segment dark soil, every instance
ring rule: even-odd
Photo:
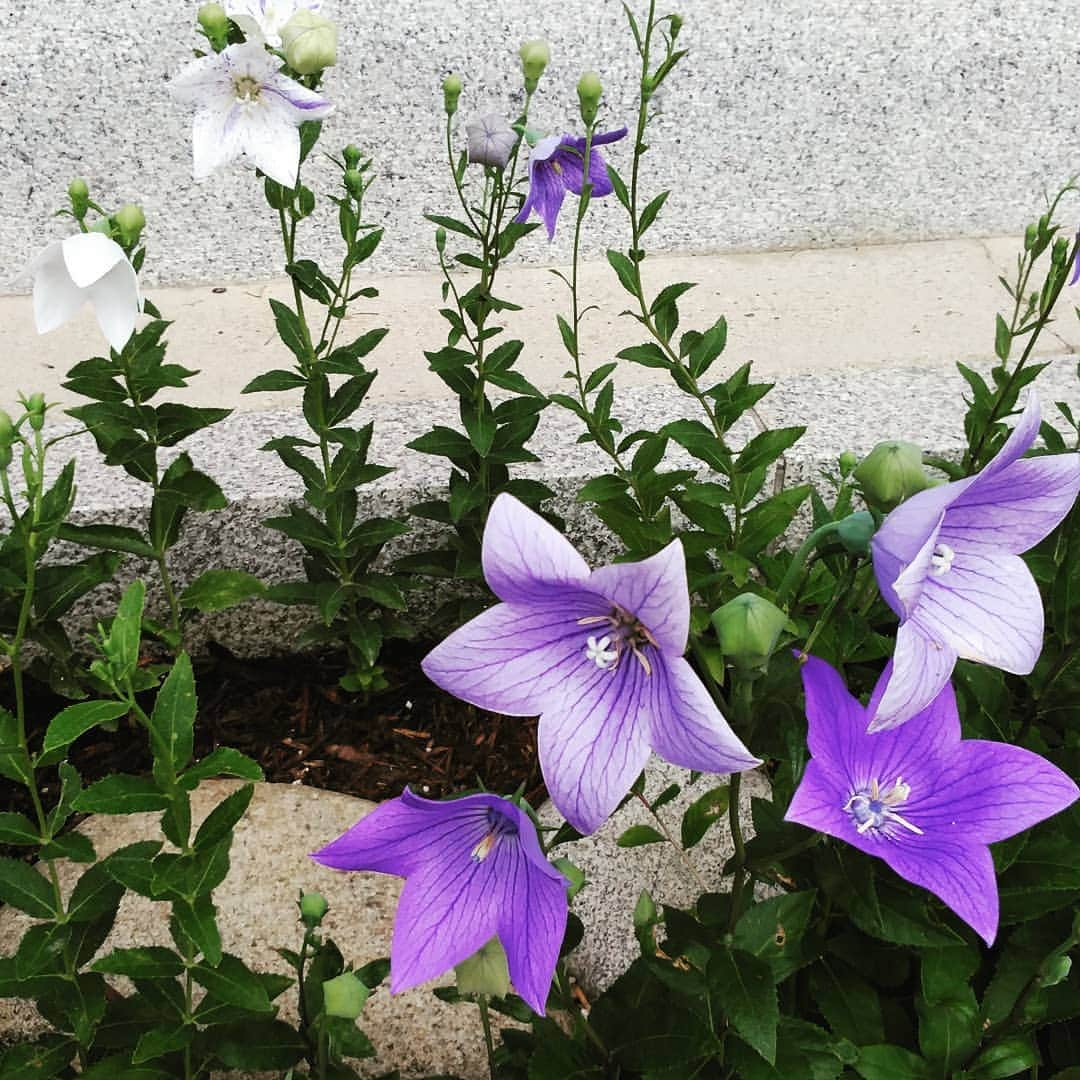
[[[418,666],[426,647],[407,645],[389,649],[380,660],[392,687],[366,701],[337,687],[340,668],[333,658],[295,657],[243,661],[220,649],[198,665],[199,711],[196,732],[196,758],[220,746],[234,747],[261,763],[268,781],[306,784],[378,801],[398,795],[407,784],[415,793],[434,798],[480,786],[500,794],[512,794],[520,785],[534,807],[545,794],[536,756],[536,720],[488,714],[449,696],[428,681]],[[122,720],[116,733],[96,729],[80,739],[69,758],[87,783],[115,772],[149,772],[151,763],[144,731]],[[36,746],[51,717],[70,702],[32,685],[28,705],[31,747]],[[29,795],[19,786],[0,777],[0,809],[29,811]],[[47,785],[41,791],[48,806],[56,795]],[[42,774],[53,784],[56,773],[46,769]]]

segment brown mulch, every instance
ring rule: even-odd
[[[536,755],[536,721],[487,713],[450,697],[428,681],[419,668],[425,648],[405,645],[390,649],[381,659],[391,687],[367,700],[338,688],[339,669],[332,658],[293,657],[243,661],[220,649],[196,668],[200,702],[196,733],[196,757],[202,757],[218,746],[233,746],[261,763],[268,781],[307,784],[377,801],[398,795],[407,784],[415,793],[434,798],[477,787],[508,795],[521,786],[534,807],[546,796]],[[114,772],[149,772],[150,762],[145,733],[122,719],[116,733],[95,729],[77,742],[70,759],[87,783]],[[36,688],[28,703],[31,746],[37,745],[48,719],[70,702]],[[29,797],[20,787],[0,777],[0,810],[29,810]],[[46,804],[52,803],[56,792],[42,788]],[[54,783],[56,773],[45,769],[42,775]]]

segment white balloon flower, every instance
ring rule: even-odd
[[[93,306],[98,323],[110,346],[120,352],[131,336],[143,305],[136,273],[121,246],[103,233],[90,232],[76,234],[49,244],[28,266],[27,273],[34,276],[33,300],[36,328],[43,335],[68,321],[88,300]]]
[[[226,14],[243,30],[248,41],[263,42],[274,48],[280,48],[282,44],[281,31],[298,10],[318,12],[321,7],[321,0],[227,0],[225,6]]]

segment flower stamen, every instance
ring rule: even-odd
[[[955,552],[947,543],[939,542],[935,547],[930,559],[931,573],[934,577],[939,577],[949,571],[955,558]]]
[[[871,830],[888,832],[887,825],[893,823],[917,835],[923,835],[923,830],[892,809],[908,800],[912,788],[898,776],[891,787],[883,792],[877,779],[873,778],[864,790],[853,793],[842,808],[850,814],[859,834],[864,835]]]
[[[605,625],[610,631],[601,637],[593,636],[586,637],[585,656],[600,668],[612,672],[616,670],[624,650],[628,650],[639,662],[647,677],[652,675],[652,664],[644,650],[647,645],[659,650],[657,642],[648,629],[632,614],[615,605],[609,614],[584,616],[576,620],[579,626]]]

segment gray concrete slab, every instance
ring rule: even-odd
[[[657,251],[792,247],[1015,232],[1038,212],[1041,192],[1076,172],[1080,101],[1073,91],[1080,25],[1049,0],[878,3],[873,0],[755,3],[750,0],[684,0],[686,64],[656,101],[646,184],[650,191],[673,189],[668,211],[649,236]],[[50,219],[72,174],[83,174],[108,206],[139,199],[148,209],[148,280],[171,282],[270,277],[282,264],[273,221],[252,176],[237,167],[196,186],[191,178],[187,112],[170,99],[166,85],[192,55],[196,4],[162,0],[11,0],[0,13],[0,246],[10,267],[18,267],[62,227]],[[496,108],[514,112],[522,101],[515,49],[525,37],[548,36],[553,58],[532,110],[536,127],[554,131],[576,125],[575,81],[585,67],[600,71],[608,91],[601,120],[612,126],[633,122],[634,52],[617,0],[582,5],[512,1],[409,0],[389,8],[370,0],[327,2],[326,11],[342,23],[341,65],[330,73],[325,90],[339,106],[325,128],[328,149],[354,142],[373,155],[380,179],[369,197],[368,216],[389,231],[373,266],[381,270],[432,266],[432,230],[421,215],[451,208],[450,189],[442,173],[442,102],[438,84],[450,68],[465,76],[461,119]],[[598,204],[586,240],[588,252],[625,244],[623,216],[611,199]],[[525,261],[566,260],[568,230],[563,228],[552,250],[536,235],[521,247]],[[302,245],[319,255],[335,251],[331,215],[323,213]],[[625,165],[630,151],[625,141],[610,150],[613,164]],[[328,166],[312,171],[317,189],[332,182]]]

